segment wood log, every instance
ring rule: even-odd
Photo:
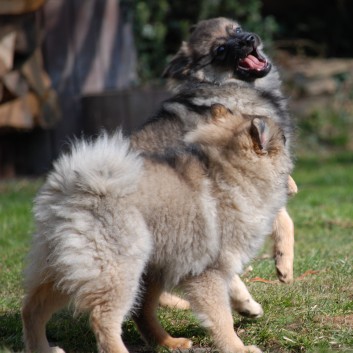
[[[15,47],[16,36],[16,32],[14,31],[10,31],[12,32],[6,33],[1,37],[0,38],[0,77],[1,77],[6,73],[11,70],[13,66]],[[1,1],[0,3],[0,8],[1,6]]]
[[[21,68],[21,72],[25,78],[32,90],[38,94],[41,98],[45,97],[46,93],[51,86],[51,82],[49,77],[47,73],[45,72],[43,68],[41,52],[40,48],[37,48],[32,56],[25,62]]]
[[[0,0],[0,15],[17,15],[35,11],[41,7],[44,4],[45,0]]]
[[[33,117],[39,115],[40,109],[38,98],[32,93],[25,94],[26,95],[10,101],[0,105],[0,127],[7,127],[23,129],[30,129],[34,127],[34,122]]]
[[[4,75],[2,79],[4,85],[7,89],[9,91],[15,96],[22,96],[29,92],[29,88],[27,82],[17,69],[16,71],[11,71]],[[0,98],[0,103],[1,101],[1,96]]]

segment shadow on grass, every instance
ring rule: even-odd
[[[51,346],[59,346],[68,353],[72,352],[77,353],[97,353],[96,341],[93,333],[89,325],[88,315],[84,315],[74,318],[71,311],[68,309],[55,314],[49,322],[47,326],[47,337]],[[22,336],[22,325],[20,313],[0,314],[0,353],[4,348],[4,352],[23,352],[24,346]],[[130,352],[145,353],[155,351],[145,344],[132,320],[126,320],[123,325],[123,340],[127,346]],[[205,331],[200,327],[193,324],[184,325],[176,327],[172,330],[168,329],[173,336],[180,337],[185,337],[190,338],[197,337],[200,341],[207,336]]]
[[[21,317],[19,313],[12,313],[10,314],[0,314],[0,353],[2,348],[6,348],[12,351],[17,352],[23,350],[22,331]]]
[[[47,329],[47,334],[48,340],[52,346],[60,345],[66,352],[83,352],[87,353],[92,352],[96,352],[96,345],[95,338],[89,327],[87,317],[84,316],[74,319],[71,312],[68,309],[57,314],[55,314],[48,324]],[[16,313],[4,314],[0,315],[0,349],[6,349],[5,352],[9,350],[12,352],[19,352],[23,351],[24,347],[22,335],[22,325],[20,313]]]

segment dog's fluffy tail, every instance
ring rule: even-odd
[[[130,149],[130,143],[128,139],[123,137],[122,133],[119,131],[110,136],[104,132],[95,140],[79,140],[74,143],[70,153],[62,156],[59,159],[54,165],[54,170],[50,175],[48,179],[48,186],[52,189],[59,190],[65,194],[80,193],[84,192],[95,195],[104,196],[108,195],[115,196],[123,196],[134,191],[141,174],[143,163],[142,158],[135,152]]]
[[[36,198],[34,210],[36,223],[36,232],[33,236],[32,246],[25,271],[26,305],[24,312],[27,327],[31,329],[36,319],[39,323],[34,329],[38,344],[44,341],[43,334],[45,321],[56,308],[53,297],[58,293],[63,294],[65,301],[71,300],[76,310],[92,310],[97,307],[97,314],[108,313],[119,308],[118,315],[125,315],[131,307],[139,286],[139,279],[151,252],[152,246],[151,235],[137,206],[127,200],[129,195],[138,189],[139,180],[142,176],[143,160],[137,152],[131,151],[129,140],[123,137],[121,131],[110,136],[103,132],[96,140],[80,141],[74,143],[70,152],[59,158],[42,189]],[[110,305],[112,298],[118,298],[120,306]],[[33,299],[37,292],[42,293],[45,298]],[[49,290],[41,289],[44,285],[48,285]],[[27,331],[27,346],[30,339]]]

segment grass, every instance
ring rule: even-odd
[[[284,285],[274,282],[267,283],[251,282],[252,277],[260,277],[271,281],[276,279],[272,260],[261,257],[252,263],[253,271],[247,274],[245,280],[254,296],[264,306],[265,316],[257,320],[242,319],[235,314],[235,329],[245,344],[256,344],[266,352],[353,352],[353,284],[352,261],[353,239],[353,154],[340,154],[333,157],[327,157],[299,159],[294,176],[300,190],[299,194],[289,202],[289,210],[296,223],[296,240],[295,275],[297,279],[292,285]],[[22,295],[21,282],[21,271],[33,228],[31,212],[32,199],[41,182],[41,180],[0,182],[0,352],[17,352],[23,349],[21,334],[20,308]],[[47,332],[50,342],[58,343],[68,352],[82,353],[96,352],[95,339],[89,327],[86,315],[73,320],[70,311],[64,311],[55,315],[48,326]],[[172,335],[191,337],[196,346],[211,347],[212,343],[206,331],[201,328],[191,313],[167,309],[159,309],[160,320]],[[143,349],[143,344],[132,322],[128,320],[124,326],[124,340],[136,351]],[[271,245],[267,244],[263,252],[269,254]]]

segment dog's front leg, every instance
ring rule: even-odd
[[[141,334],[147,342],[153,345],[157,344],[171,349],[188,349],[192,347],[192,341],[185,338],[175,338],[169,335],[160,324],[156,313],[159,301],[159,298],[163,289],[160,283],[146,278],[145,281],[145,291],[142,302],[137,311],[133,314],[133,318],[136,323]]]
[[[277,215],[273,227],[273,231],[272,235],[274,242],[274,255],[277,274],[280,281],[286,283],[291,283],[293,280],[293,272],[294,250],[294,226],[293,222],[286,209],[282,208]]]
[[[294,224],[286,209],[282,208],[278,214],[274,222],[272,235],[274,243],[274,255],[277,274],[280,281],[286,283],[291,283],[293,279],[294,245]],[[290,175],[288,178],[288,196],[293,196],[298,192],[298,188],[295,182]]]
[[[192,308],[198,316],[204,326],[209,329],[215,344],[222,352],[233,353],[246,353],[244,352],[258,353],[262,352],[255,346],[245,346],[234,330],[233,325],[233,320],[228,291],[228,284],[221,272],[217,270],[208,270],[201,275],[184,281],[182,285],[189,300]]]

